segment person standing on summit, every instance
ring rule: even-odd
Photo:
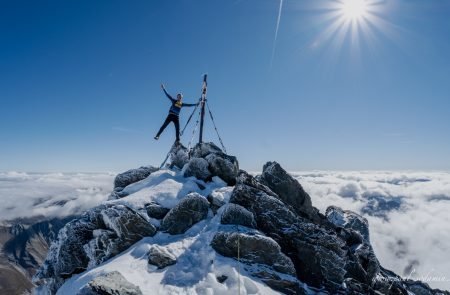
[[[169,113],[160,129],[157,134],[153,139],[158,140],[161,134],[171,121],[172,122],[173,122],[175,126],[176,136],[176,142],[180,141],[179,118],[179,114],[181,110],[182,107],[190,107],[198,105],[198,103],[191,104],[183,103],[182,101],[183,95],[180,93],[177,94],[177,99],[175,99],[169,94],[167,92],[164,86],[164,84],[161,84],[161,87],[167,97],[171,100],[172,104],[170,108]]]

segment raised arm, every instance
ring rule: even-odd
[[[197,106],[200,102],[191,104],[186,103],[182,103],[182,107],[188,107]]]
[[[165,88],[163,83],[162,85],[161,83],[161,87],[167,97],[168,98],[173,102],[177,101],[169,94],[168,93]]]

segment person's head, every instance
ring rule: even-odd
[[[182,93],[178,93],[177,96],[177,100],[180,101],[181,101],[183,97]]]

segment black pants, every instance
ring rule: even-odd
[[[178,141],[180,140],[179,133],[179,116],[175,115],[176,114],[169,113],[169,114],[165,120],[159,131],[156,136],[159,137],[160,135],[168,125],[171,122],[173,122],[175,126],[176,132],[176,140]]]

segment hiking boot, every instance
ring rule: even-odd
[[[157,140],[159,139],[159,136],[155,136],[154,139]]]

